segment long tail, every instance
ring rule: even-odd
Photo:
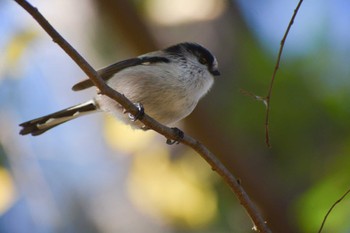
[[[85,103],[77,105],[71,107],[51,114],[35,119],[20,124],[21,127],[23,127],[20,132],[21,135],[25,135],[30,134],[34,136],[40,135],[50,129],[63,123],[89,113],[95,112],[97,109],[95,102],[92,100]]]

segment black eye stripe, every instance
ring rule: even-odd
[[[191,44],[191,45],[186,47],[188,51],[192,53],[196,56],[197,56],[199,60],[202,64],[207,64],[211,65],[214,61],[214,58],[212,54],[206,49],[199,45],[195,44]],[[203,63],[200,61],[205,61],[205,63]]]
[[[207,65],[208,64],[211,65],[214,61],[214,56],[206,49],[200,45],[195,43],[190,43],[186,42],[188,43],[181,43],[170,47],[164,50],[167,51],[165,52],[172,53],[178,55],[182,54],[183,49],[184,49],[198,57],[198,60],[201,61],[201,59],[205,60]]]

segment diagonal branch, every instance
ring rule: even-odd
[[[326,221],[329,215],[337,204],[338,204],[350,193],[350,189],[349,189],[334,203],[333,204],[328,211],[325,216],[323,220],[319,230],[318,233],[321,233],[325,224]]]
[[[266,104],[267,110],[266,108],[265,123],[265,141],[268,147],[271,147],[270,142],[269,126],[270,116],[270,110],[271,106],[270,104],[272,92],[273,87],[276,75],[280,65],[281,58],[285,43],[287,37],[292,26],[303,1],[304,0],[299,0],[299,2],[296,8],[295,9],[291,19],[283,37],[280,43],[280,47],[277,58],[275,66],[270,83],[267,96],[264,99],[264,103]]]
[[[225,181],[230,187],[242,205],[243,205],[254,224],[254,228],[259,232],[267,233],[271,232],[259,211],[258,211],[256,207],[240,184],[236,177],[218,160],[216,156],[197,140],[187,135],[184,135],[183,139],[179,139],[177,134],[174,130],[159,123],[149,116],[146,113],[140,121],[149,128],[161,134],[169,139],[177,140],[184,144],[188,145],[204,158],[210,165]],[[41,26],[51,37],[75,62],[86,74],[100,91],[100,93],[113,99],[123,106],[127,111],[133,115],[138,114],[138,108],[129,100],[124,96],[111,88],[101,79],[97,73],[81,55],[60,35],[40,13],[38,10],[25,0],[15,0],[18,4],[24,8]]]

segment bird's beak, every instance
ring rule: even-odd
[[[211,73],[215,76],[219,76],[220,74],[219,70],[212,70]]]

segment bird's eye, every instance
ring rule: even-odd
[[[207,60],[205,58],[201,57],[200,56],[199,61],[200,63],[204,65],[208,64],[207,63]]]

